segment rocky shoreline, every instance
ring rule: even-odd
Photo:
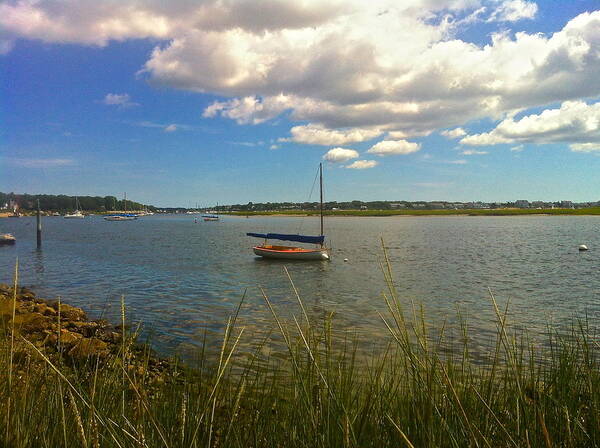
[[[93,360],[93,365],[101,367],[114,359],[126,359],[127,370],[143,376],[147,379],[161,381],[164,374],[171,368],[171,362],[158,357],[149,347],[135,343],[135,337],[126,334],[123,341],[123,325],[114,325],[105,320],[90,320],[83,309],[55,300],[50,300],[37,297],[35,293],[26,287],[17,287],[16,302],[13,287],[0,283],[0,317],[5,338],[0,343],[10,344],[11,335],[14,329],[13,350],[15,360],[37,363],[51,362],[65,366],[82,366]]]

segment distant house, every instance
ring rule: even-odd
[[[574,207],[573,202],[571,201],[560,201],[560,207],[562,208],[566,208],[573,209]]]

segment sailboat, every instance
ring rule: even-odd
[[[126,210],[124,212],[120,213],[115,213],[108,215],[104,217],[104,220],[111,221],[127,221],[136,220],[138,216],[134,213],[129,213],[128,214]],[[127,210],[127,204],[126,193],[124,193],[123,207]]]
[[[73,213],[69,214],[65,214],[64,217],[66,219],[72,219],[85,218],[85,215],[79,210],[80,206],[79,202],[77,197],[75,197],[75,210]]]
[[[322,163],[319,166],[320,188],[320,236],[311,236],[295,234],[284,234],[268,233],[264,234],[254,233],[247,233],[248,236],[260,238],[264,238],[265,242],[261,245],[253,247],[253,252],[257,255],[266,258],[286,259],[297,260],[330,260],[329,248],[324,245],[323,218],[323,186]],[[317,248],[308,248],[292,246],[271,245],[266,243],[271,239],[319,245]]]
[[[203,220],[206,221],[219,221],[219,217],[218,214],[214,213],[209,214],[203,215],[202,216]],[[217,204],[217,210],[218,208],[218,202]]]

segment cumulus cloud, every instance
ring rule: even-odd
[[[292,100],[284,95],[278,95],[278,96],[262,99],[252,96],[242,98],[238,98],[227,101],[216,101],[205,109],[202,116],[209,119],[219,115],[234,120],[239,124],[258,124],[275,117],[287,109],[291,108]]]
[[[335,129],[328,129],[320,125],[308,124],[309,125],[296,126],[292,127],[290,131],[292,136],[287,140],[299,143],[330,146],[331,145],[341,145],[366,141],[382,135],[382,131],[375,129],[362,129],[358,128],[334,130]]]
[[[323,159],[329,162],[336,163],[343,163],[355,158],[359,158],[359,153],[355,150],[338,147],[330,150],[323,156]]]
[[[535,2],[520,0],[509,0],[501,3],[493,12],[487,20],[489,22],[495,21],[508,22],[513,22],[525,19],[533,19],[538,11],[538,7]]]
[[[600,102],[593,104],[588,104],[582,101],[569,101],[564,103],[558,108],[545,110],[538,114],[533,114],[517,119],[513,117],[507,118],[502,121],[490,132],[466,136],[459,143],[474,146],[484,146],[505,143],[534,143],[538,144],[553,143],[572,143],[571,150],[579,151],[586,146],[577,146],[583,144],[590,144],[589,148],[596,144],[600,144]]]
[[[459,138],[466,135],[467,134],[465,130],[463,128],[459,127],[454,129],[441,131],[440,134],[445,137],[450,139],[454,139]]]
[[[535,17],[538,8],[533,1],[519,0],[338,0],[327,1],[249,0],[160,1],[156,0],[36,0],[10,0],[0,4],[1,42],[12,42],[18,38],[39,39],[45,42],[97,45],[128,39],[154,39],[158,43],[140,71],[152,84],[225,96],[204,110],[204,117],[225,117],[242,124],[259,124],[285,113],[291,119],[345,134],[350,129],[391,131],[393,140],[425,135],[439,129],[458,127],[470,120],[490,117],[497,119],[512,110],[547,106],[554,103],[600,96],[600,11],[587,12],[571,19],[561,30],[551,33],[497,31],[484,45],[457,38],[461,25],[478,21],[501,22],[500,27],[516,21]],[[5,44],[0,50],[9,51],[11,44]]]
[[[130,95],[125,93],[124,94],[108,93],[105,97],[101,102],[106,105],[112,106],[127,107],[137,106],[139,104],[132,101]]]
[[[358,160],[347,166],[344,168],[353,169],[366,169],[373,168],[378,165],[378,162],[373,160]]]
[[[377,143],[370,148],[367,152],[373,154],[381,156],[396,155],[404,155],[416,152],[421,149],[421,145],[417,143],[406,141],[408,140],[384,140]]]
[[[582,152],[586,153],[595,152],[600,152],[600,142],[596,142],[598,143],[577,143],[569,145],[570,149],[575,152]]]

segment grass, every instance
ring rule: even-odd
[[[356,349],[356,340],[344,337],[333,330],[331,318],[316,321],[309,316],[290,276],[290,289],[296,294],[298,305],[296,316],[284,321],[265,292],[263,302],[273,318],[273,331],[283,342],[287,356],[264,358],[261,348],[272,340],[256,341],[254,352],[249,356],[238,349],[246,334],[237,323],[244,299],[228,321],[221,341],[207,341],[207,346],[219,346],[215,357],[202,350],[197,368],[182,368],[174,361],[159,376],[151,375],[151,357],[140,367],[132,368],[132,349],[136,334],[123,338],[120,353],[104,363],[92,358],[80,365],[59,364],[47,358],[39,348],[23,339],[9,323],[5,324],[0,356],[0,398],[5,405],[0,406],[0,446],[15,447],[469,447],[588,447],[600,445],[600,364],[597,357],[598,345],[585,320],[575,321],[568,332],[550,328],[539,344],[512,330],[507,319],[508,304],[501,307],[490,292],[490,305],[496,314],[496,337],[483,361],[474,362],[466,324],[462,324],[463,338],[457,349],[447,351],[444,325],[437,328],[434,337],[421,307],[400,297],[384,250],[382,269],[385,280],[381,303],[381,323],[389,332],[388,349],[362,360]],[[125,309],[123,301],[122,318],[125,329]]]
[[[398,210],[328,210],[324,211],[324,215],[329,216],[372,216],[376,217],[391,216],[450,216],[457,215],[480,216],[509,216],[532,215],[600,215],[600,207],[592,208],[570,209],[484,209],[430,210],[416,210],[412,209]],[[287,215],[315,216],[319,214],[319,210],[287,210],[285,211],[245,212],[234,212],[228,213],[236,216]]]

